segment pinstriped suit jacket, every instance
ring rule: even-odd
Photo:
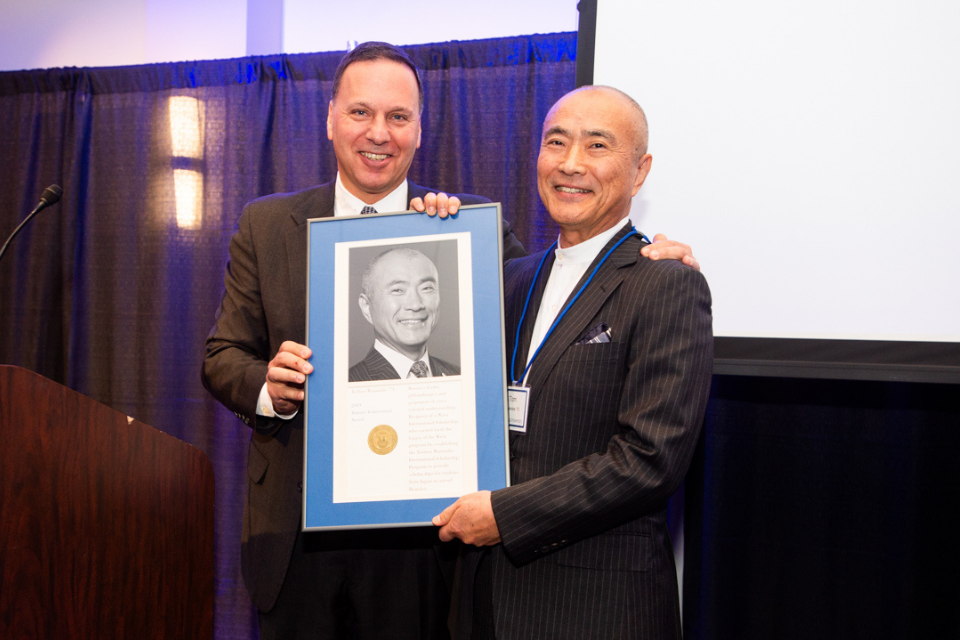
[[[254,604],[262,611],[269,611],[275,603],[286,575],[301,517],[301,483],[303,475],[303,411],[289,421],[257,417],[256,406],[269,361],[285,340],[305,343],[306,253],[306,219],[333,216],[335,181],[293,193],[275,194],[258,199],[246,205],[230,244],[230,257],[225,276],[225,291],[214,326],[207,339],[201,381],[213,396],[253,429],[247,460],[247,490],[242,533],[241,562],[244,581]],[[356,547],[364,548],[364,541],[379,543],[378,537],[409,539],[412,533],[423,533],[422,540],[437,539],[434,530],[408,531],[404,536],[395,531],[360,532],[350,536]],[[505,257],[523,255],[524,250],[505,221],[503,246]],[[429,190],[409,182],[408,198],[423,197]],[[490,201],[470,194],[458,194],[463,204],[478,204]]]
[[[498,638],[647,638],[660,640],[681,637],[676,575],[666,523],[666,503],[686,473],[704,415],[712,367],[711,295],[702,275],[676,261],[651,261],[638,255],[644,241],[634,235],[620,246],[600,269],[597,276],[549,337],[531,368],[527,434],[511,433],[511,487],[493,493],[492,503],[503,544],[469,555],[462,568],[467,583],[460,594],[459,638],[470,637],[472,606],[488,607]],[[508,354],[512,353],[517,324],[541,254],[509,262],[504,273]],[[517,359],[524,361],[552,259],[551,255],[539,278],[521,334]],[[610,343],[577,344],[587,333],[602,322],[611,327]],[[598,261],[630,228],[620,231],[599,254]],[[474,582],[480,564],[481,579]]]
[[[397,380],[401,377],[394,367],[376,350],[376,349],[372,348],[365,358],[349,369],[349,382],[383,380]],[[439,358],[430,356],[430,369],[434,376],[456,376],[461,374],[459,368]]]

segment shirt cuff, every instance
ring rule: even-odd
[[[261,389],[258,400],[256,413],[260,416],[270,418],[279,418],[285,420],[289,420],[293,418],[297,415],[298,411],[286,415],[277,413],[274,410],[272,402],[268,392],[266,382]]]

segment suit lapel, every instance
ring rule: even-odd
[[[302,318],[304,329],[306,324],[306,281],[307,259],[307,219],[312,218],[329,217],[333,215],[334,190],[335,182],[330,182],[319,187],[315,193],[301,206],[291,212],[284,234],[284,239],[288,266],[291,297],[291,303],[294,307],[295,317]],[[303,332],[301,342],[306,338]]]
[[[521,327],[517,356],[516,371],[511,372],[511,382],[513,382],[513,376],[522,376],[527,362],[538,310],[540,306],[549,274],[555,260],[555,252],[551,250],[544,261],[540,274],[535,283],[533,282],[541,257],[534,255],[530,262],[530,271],[525,275],[524,281],[518,290],[523,294],[517,299],[521,309],[517,311],[518,322],[526,294],[530,289],[532,283],[535,287],[530,298],[530,302],[526,316]],[[508,354],[509,358],[513,354]]]
[[[400,379],[401,377],[394,367],[373,347],[366,358],[369,369],[370,376],[372,380],[389,380]]]
[[[583,292],[545,342],[531,369],[529,381],[531,389],[531,404],[535,402],[538,395],[563,353],[580,338],[583,333],[592,327],[585,326],[596,316],[623,279],[624,275],[620,268],[636,263],[638,253],[637,244],[628,240],[621,245],[600,268],[590,285]],[[599,253],[571,294],[571,299],[588,278],[597,264],[614,244],[624,237],[631,227],[628,227],[616,234]],[[546,276],[541,273],[541,279],[546,280]],[[539,310],[539,301],[535,309]],[[526,339],[529,343],[529,335]]]
[[[408,180],[407,183],[408,187],[407,202],[408,211],[411,208],[409,204],[411,200],[418,197],[423,198],[429,191],[425,188],[415,184]]]

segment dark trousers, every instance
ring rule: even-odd
[[[393,529],[382,530],[300,533],[281,592],[273,610],[259,613],[260,640],[275,640],[301,638],[339,640],[419,639],[448,640],[449,583],[451,579],[457,550],[451,545],[438,545],[434,529]]]
[[[469,638],[461,640],[495,640],[496,634],[495,629],[492,598],[493,594],[493,578],[492,563],[489,558],[489,553],[485,553],[477,568],[473,589],[473,614]]]

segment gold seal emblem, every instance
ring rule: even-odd
[[[393,451],[398,442],[398,436],[396,431],[391,427],[387,425],[378,425],[372,429],[368,436],[368,447],[375,453],[379,455],[386,455]]]

